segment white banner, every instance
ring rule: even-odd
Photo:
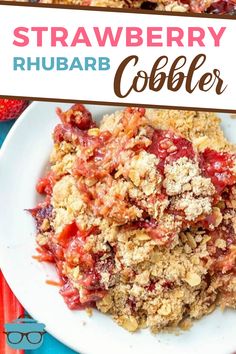
[[[235,47],[236,39],[236,19],[170,15],[166,14],[132,13],[109,11],[99,11],[84,9],[53,8],[0,5],[0,96],[14,96],[92,102],[149,105],[214,109],[224,111],[236,111],[236,52]]]

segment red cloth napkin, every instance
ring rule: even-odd
[[[24,310],[22,306],[14,295],[7,283],[0,269],[0,354],[24,354],[24,350],[18,350],[10,348],[7,344],[5,334],[3,333],[4,329],[4,324],[11,322],[18,318],[19,316],[24,314]]]

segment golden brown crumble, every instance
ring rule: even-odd
[[[52,152],[50,174],[38,186],[38,191],[47,194],[46,201],[32,212],[36,220],[38,229],[37,242],[41,248],[42,260],[55,261],[60,275],[65,282],[61,292],[70,308],[90,307],[94,302],[101,312],[111,314],[117,323],[132,332],[140,328],[150,327],[154,332],[173,327],[189,328],[191,321],[211,312],[217,304],[223,307],[236,307],[236,280],[235,275],[236,253],[236,186],[234,146],[227,141],[220,127],[220,120],[212,113],[161,110],[127,109],[104,117],[99,127],[91,125],[89,113],[79,104],[65,113],[58,111],[63,123],[54,130],[54,147]],[[229,174],[224,185],[209,168],[208,161],[212,165],[214,157],[219,165],[227,162]]]

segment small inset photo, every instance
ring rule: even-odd
[[[235,0],[152,0],[148,1],[138,0],[62,0],[39,0],[38,3],[57,4],[62,4],[80,6],[107,7],[113,8],[136,9],[146,10],[153,11],[162,11],[185,12],[200,13],[221,15],[226,14],[236,15],[236,4]],[[30,1],[34,3],[34,0]]]

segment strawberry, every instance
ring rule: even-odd
[[[19,116],[27,106],[28,106],[29,102],[24,100],[8,99],[0,99],[0,121],[3,121],[11,119],[15,119],[19,117]]]

